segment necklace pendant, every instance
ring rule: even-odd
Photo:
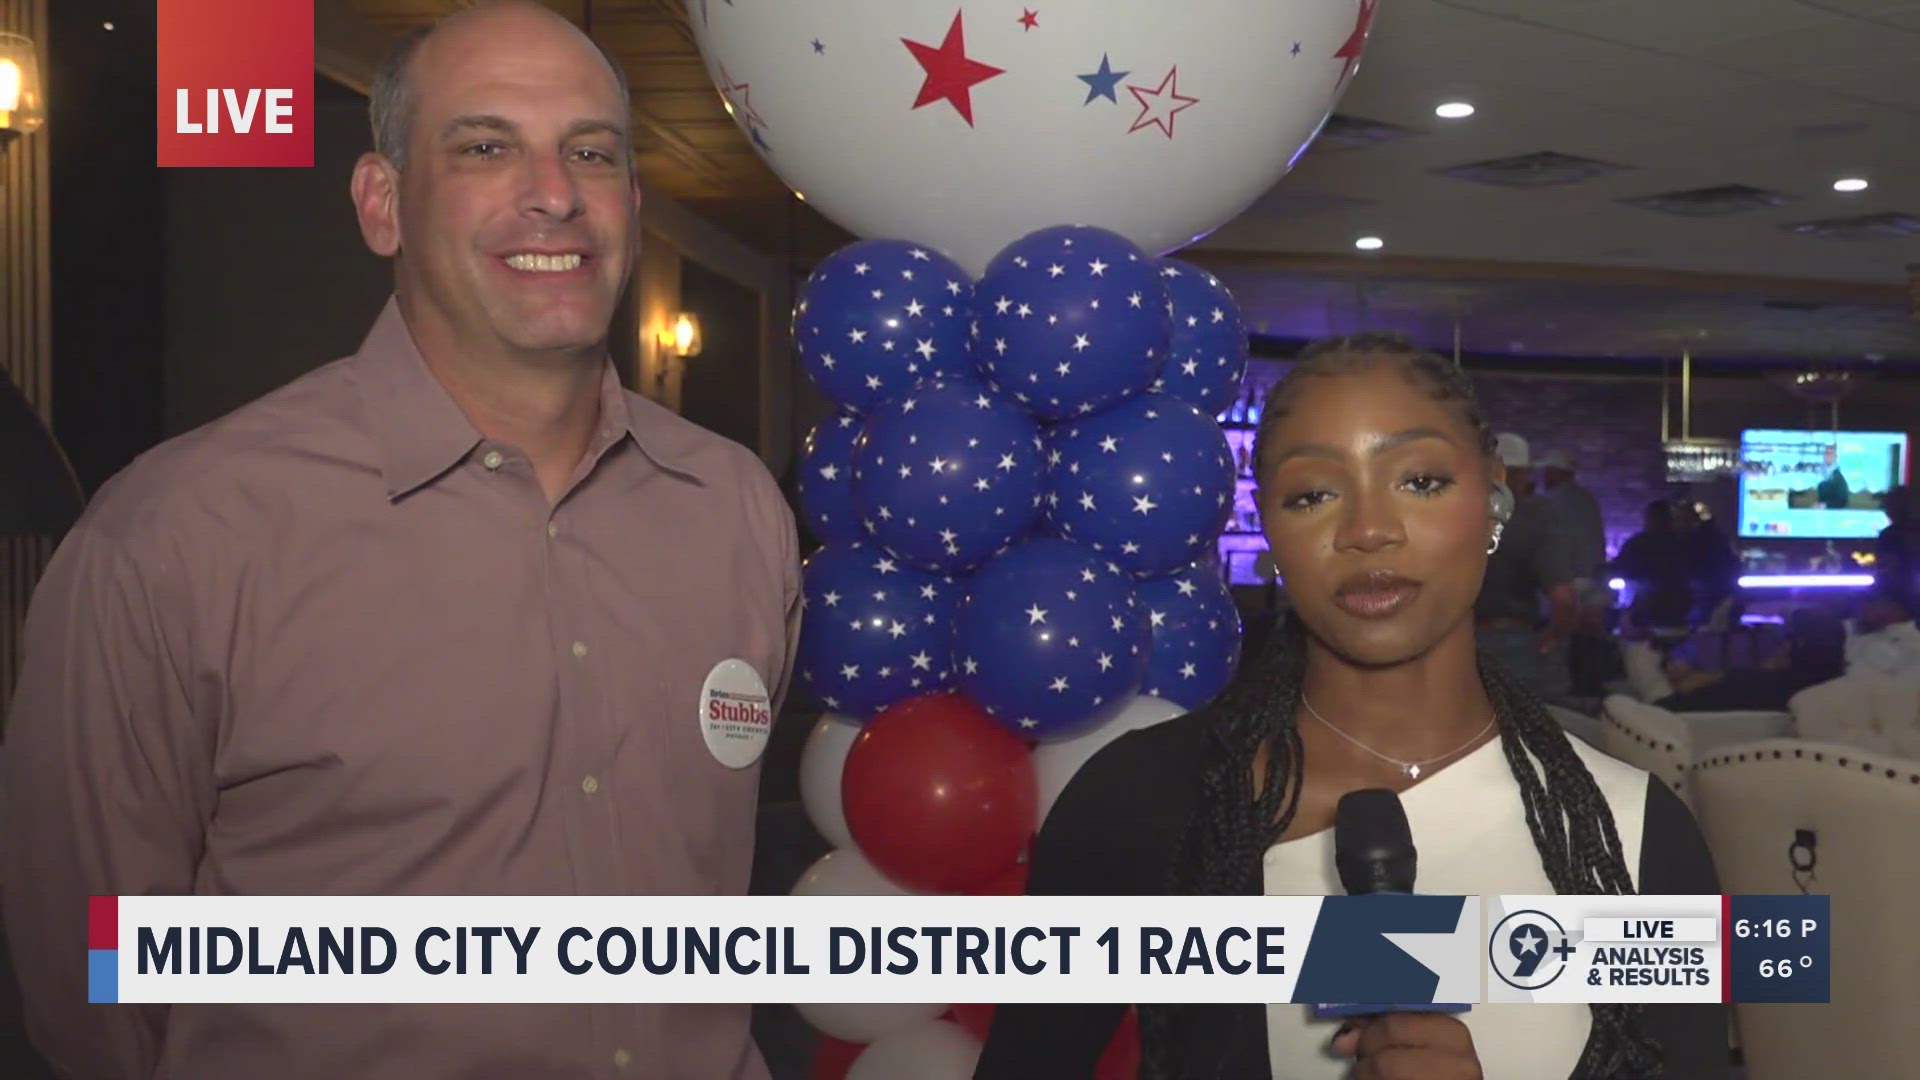
[[[1409,765],[1404,767],[1404,772],[1407,777],[1411,779],[1417,779],[1421,773],[1421,767],[1418,765]]]

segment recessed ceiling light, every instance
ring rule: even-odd
[[[1475,107],[1470,103],[1463,101],[1448,101],[1437,106],[1434,113],[1439,117],[1445,119],[1462,119],[1472,116],[1475,112]]]
[[[1851,193],[1866,190],[1870,185],[1866,179],[1857,177],[1846,177],[1834,181],[1833,188],[1836,192]]]
[[[115,24],[111,21],[103,22],[103,29],[110,32],[115,30]]]
[[[1384,240],[1377,236],[1362,236],[1354,241],[1355,247],[1360,250],[1367,251],[1379,250],[1384,247]]]

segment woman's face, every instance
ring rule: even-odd
[[[1340,374],[1305,378],[1287,412],[1272,425],[1259,495],[1261,516],[1273,559],[1295,608],[1312,636],[1351,663],[1387,667],[1420,656],[1467,623],[1482,583],[1491,528],[1489,465],[1473,429],[1448,404],[1436,400],[1390,361]]]

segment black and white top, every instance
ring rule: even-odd
[[[1200,792],[1196,781],[1208,715],[1205,711],[1126,735],[1085,764],[1048,816],[1035,847],[1028,892],[1055,895],[1151,895],[1163,893],[1167,862]],[[1401,792],[1418,854],[1418,890],[1434,894],[1551,894],[1512,774],[1497,739]],[[1570,739],[1607,798],[1638,891],[1650,894],[1712,894],[1720,892],[1709,854],[1691,813],[1671,790],[1645,773]],[[1183,1058],[1183,1075],[1253,1080],[1337,1080],[1349,1063],[1325,1053],[1336,1023],[1313,1020],[1305,1005],[1207,1007]],[[1064,1005],[1000,1006],[975,1080],[1076,1080],[1089,1077],[1125,1007]],[[1590,1033],[1590,1009],[1583,1005],[1479,1005],[1460,1017],[1471,1030],[1486,1080],[1549,1080],[1570,1076]],[[1664,1051],[1667,1078],[1719,1080],[1728,1073],[1725,1013],[1720,1005],[1665,1005],[1646,1008],[1643,1025]],[[1331,829],[1271,847],[1247,887],[1271,895],[1342,894],[1334,864]]]

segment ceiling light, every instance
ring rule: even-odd
[[[1363,236],[1354,240],[1354,245],[1357,249],[1365,251],[1376,251],[1384,247],[1384,240],[1377,236]]]
[[[1462,119],[1472,116],[1475,112],[1475,107],[1470,103],[1463,101],[1449,101],[1436,106],[1435,115],[1444,119]]]
[[[1857,177],[1846,177],[1834,181],[1833,188],[1836,192],[1851,193],[1866,190],[1870,185],[1866,179]]]

